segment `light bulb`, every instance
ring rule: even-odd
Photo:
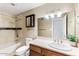
[[[50,14],[50,17],[53,18],[54,18],[54,14]]]
[[[49,15],[47,15],[43,16],[47,19],[49,19]]]
[[[62,12],[57,12],[57,17],[61,17],[62,16]]]

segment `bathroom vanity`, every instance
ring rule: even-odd
[[[79,48],[73,47],[72,46],[70,47],[71,49],[68,48],[63,50],[64,47],[65,48],[67,47],[61,46],[58,48],[52,47],[48,45],[50,44],[54,41],[50,40],[44,39],[36,39],[34,40],[30,43],[30,56],[79,56]],[[54,44],[51,45],[56,46]],[[61,47],[62,49],[58,49]]]
[[[33,56],[66,56],[66,54],[59,53],[55,51],[54,51],[44,48],[41,47],[36,45],[30,44],[30,55]]]

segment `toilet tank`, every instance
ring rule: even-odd
[[[26,42],[26,45],[29,45],[32,40],[32,38],[25,38]]]

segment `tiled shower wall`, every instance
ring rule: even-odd
[[[10,44],[16,43],[15,42],[16,38],[15,34],[15,30],[0,30],[0,48],[8,46]],[[4,27],[9,28],[15,27],[15,18],[12,17],[7,15],[1,14],[0,15],[0,28],[6,28]]]

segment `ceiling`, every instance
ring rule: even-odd
[[[31,9],[39,6],[44,4],[45,3],[0,3],[0,12],[4,12],[12,15],[17,15],[23,12],[27,11]],[[14,4],[15,6],[12,5]]]

